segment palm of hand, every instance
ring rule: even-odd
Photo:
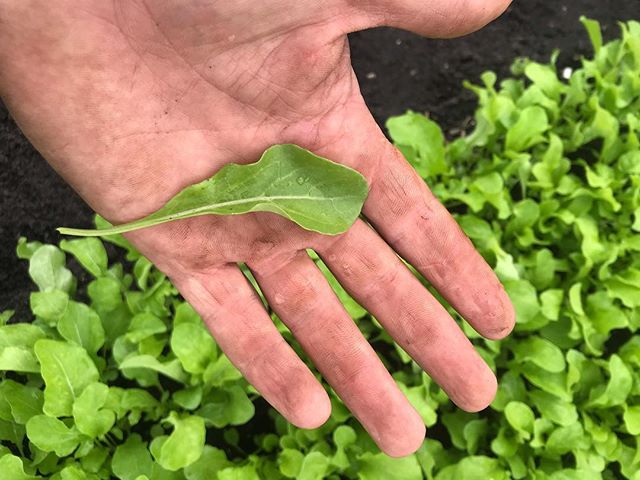
[[[420,445],[425,427],[331,291],[304,249],[315,248],[345,288],[379,320],[396,341],[441,385],[458,405],[468,410],[484,409],[495,393],[495,378],[449,315],[401,263],[395,251],[416,267],[479,332],[490,338],[504,337],[513,326],[513,311],[499,283],[443,207],[380,132],[362,100],[350,63],[346,32],[383,22],[380,18],[337,1],[324,3],[286,2],[257,6],[242,2],[197,2],[185,8],[184,2],[124,2],[83,4],[84,10],[59,8],[24,27],[28,56],[8,60],[0,50],[0,63],[10,65],[4,75],[24,79],[20,86],[0,91],[21,125],[44,155],[97,211],[116,223],[135,219],[154,211],[182,188],[209,176],[227,162],[253,162],[265,148],[276,143],[294,143],[357,169],[368,178],[371,191],[363,211],[373,228],[360,220],[343,236],[325,237],[310,233],[272,214],[254,214],[236,217],[199,217],[128,234],[141,251],[169,275],[186,299],[200,312],[219,344],[252,384],[291,422],[307,428],[323,423],[330,411],[328,396],[311,373],[281,337],[236,264],[244,261],[252,270],[271,306],[283,319],[324,376],[382,448],[391,455],[408,454]],[[40,66],[36,75],[31,68],[35,58]]]

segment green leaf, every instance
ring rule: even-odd
[[[180,417],[176,414],[173,411],[166,420],[174,426],[173,431],[162,445],[157,462],[165,469],[171,471],[176,471],[192,464],[200,458],[203,452],[205,440],[205,429],[204,420],[197,416],[188,416]]]
[[[543,108],[536,106],[530,106],[521,111],[516,122],[507,132],[505,146],[508,150],[512,150],[516,152],[522,151],[544,140],[542,135],[549,127],[547,115]]]
[[[300,473],[305,457],[303,453],[298,450],[288,448],[284,448],[278,456],[278,463],[280,472],[286,477],[294,479],[297,478]]]
[[[163,333],[167,331],[167,326],[161,319],[149,312],[143,312],[134,316],[131,320],[126,337],[129,342],[137,343],[154,335]]]
[[[41,373],[46,385],[44,393],[44,411],[47,415],[56,416],[71,416],[73,404],[87,386],[98,380],[98,372],[92,360],[84,349],[73,344],[46,339],[40,339],[35,344],[34,349],[41,366]]]
[[[345,166],[329,161],[295,145],[286,144],[274,146],[266,150],[258,162],[246,165],[227,164],[210,179],[184,189],[158,211],[140,220],[108,229],[90,230],[58,228],[61,234],[92,236],[109,235],[126,232],[175,220],[208,214],[227,215],[261,211],[275,213],[285,217],[306,229],[325,234],[337,234],[346,231],[357,219],[368,192],[367,182],[359,173]]]
[[[116,448],[111,463],[111,467],[114,475],[121,480],[136,480],[139,476],[144,475],[151,478],[153,467],[153,461],[150,453],[146,445],[138,434],[132,434],[127,438],[125,442]]]
[[[640,435],[640,405],[634,405],[626,408],[623,417],[625,426],[629,434],[637,436]]]
[[[37,340],[42,338],[46,335],[39,327],[29,324],[11,324],[0,326],[0,370],[8,370],[22,372],[31,372],[36,373],[40,371],[37,359],[33,351],[33,346]]]
[[[101,437],[109,431],[115,422],[115,413],[107,409],[102,409],[106,402],[109,391],[108,386],[102,383],[97,382],[88,385],[76,400],[73,405],[73,415],[76,426],[80,432],[92,438],[96,438]]]
[[[631,268],[620,274],[612,276],[604,282],[608,292],[614,298],[620,299],[624,305],[630,308],[640,307],[640,270]]]
[[[546,451],[551,455],[562,455],[576,449],[588,447],[588,441],[585,436],[581,423],[577,422],[568,426],[555,429],[548,437],[546,447]]]
[[[65,267],[65,255],[61,250],[52,245],[43,245],[33,252],[29,262],[29,274],[38,287],[40,291],[60,290],[67,293],[71,291],[74,285],[75,280],[70,270]]]
[[[163,363],[151,355],[135,355],[127,358],[119,364],[120,370],[134,369],[132,368],[147,369],[155,371],[175,380],[183,383],[186,381],[187,377],[180,365],[179,361],[176,359]]]
[[[75,429],[67,427],[61,420],[44,415],[38,415],[29,419],[26,425],[27,435],[30,441],[40,449],[46,452],[55,452],[57,456],[64,457],[71,454],[78,446],[81,440],[81,435]]]
[[[184,468],[184,473],[187,480],[209,480],[216,477],[217,473],[231,465],[224,451],[205,444],[201,457],[195,462]]]
[[[33,292],[30,296],[30,306],[33,313],[38,317],[42,319],[51,326],[55,326],[66,310],[69,300],[68,294],[59,290],[49,290],[51,291],[39,292]]]
[[[321,480],[327,477],[325,475],[329,466],[329,459],[322,453],[318,451],[314,451],[307,454],[304,458],[302,462],[299,474],[296,476],[297,480]]]
[[[12,318],[16,311],[12,310],[5,310],[0,312],[0,326],[2,326],[6,325],[11,318]]]
[[[12,454],[7,454],[0,457],[0,471],[7,480],[33,480],[43,478],[39,476],[28,475],[24,471],[24,467],[22,459]]]
[[[96,353],[103,346],[105,339],[105,333],[100,318],[96,312],[87,305],[73,301],[69,301],[67,307],[58,323],[57,328],[61,336],[70,342],[78,345],[90,353]]]
[[[219,471],[218,473],[217,480],[261,480],[256,471],[255,467],[251,465],[244,465],[246,466],[233,467],[229,467]]]
[[[599,22],[589,19],[585,16],[581,16],[580,21],[584,26],[587,31],[593,47],[595,53],[598,54],[602,47],[603,42],[602,35]]]
[[[386,125],[391,137],[401,148],[406,157],[422,178],[427,178],[447,172],[449,168],[445,160],[445,153],[444,136],[438,124],[429,119],[423,115],[408,111],[405,115],[388,118]],[[407,154],[408,150],[402,146],[410,148],[415,155]]]
[[[614,353],[611,357],[608,364],[610,377],[606,387],[602,387],[592,390],[588,404],[590,407],[609,407],[624,404],[632,388],[633,380],[631,372],[622,359]]]
[[[215,344],[209,332],[205,330],[202,324],[186,323],[175,325],[171,338],[171,349],[179,359],[186,372],[193,373],[203,373],[209,363],[213,360],[215,352]]]
[[[108,260],[106,251],[101,241],[95,238],[84,238],[86,239],[66,240],[60,241],[60,248],[65,251],[72,254],[85,269],[95,277],[99,277],[106,274],[108,266]]]
[[[381,453],[374,454],[368,452],[358,456],[358,461],[360,468],[358,474],[358,478],[362,480],[422,480],[422,475],[420,466],[415,455],[411,455],[400,458],[393,458]]]
[[[217,386],[221,386],[228,382],[229,382],[243,378],[241,373],[230,361],[226,355],[220,355],[215,362],[210,363],[203,374],[203,381],[208,385]]]
[[[249,421],[255,413],[255,407],[242,388],[238,386],[233,386],[226,389],[219,389],[213,390],[203,402],[203,407],[196,412],[204,418],[207,423],[212,425],[217,428],[221,428],[230,425],[240,425]]]
[[[484,456],[470,456],[463,459],[456,464],[445,468],[434,478],[437,480],[484,480],[488,479],[495,480],[509,480],[509,475],[500,465],[497,459]]]
[[[41,390],[32,386],[23,385],[6,378],[0,385],[0,395],[9,406],[13,420],[19,424],[26,424],[29,419],[34,416],[42,413],[43,399],[43,394]]]
[[[42,246],[42,243],[38,241],[28,242],[25,237],[20,237],[16,249],[16,254],[18,258],[25,260],[30,260],[34,252]]]
[[[535,416],[533,412],[529,406],[521,402],[513,401],[506,405],[504,412],[507,420],[514,429],[523,434],[524,438],[528,439],[532,433]]]
[[[569,402],[563,400],[547,392],[540,390],[530,390],[528,394],[533,404],[540,412],[542,416],[561,426],[567,426],[572,424],[578,420],[578,413],[575,405]]]
[[[504,286],[513,304],[516,311],[516,321],[520,324],[525,324],[531,322],[540,310],[540,305],[535,289],[531,283],[525,280],[509,280],[504,282]]]
[[[566,364],[562,351],[556,345],[545,339],[536,336],[532,336],[521,340],[513,345],[513,351],[517,362],[531,362],[544,369],[550,372],[561,372],[565,370]]]

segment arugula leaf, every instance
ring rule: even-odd
[[[204,421],[201,417],[195,416],[188,416],[180,417],[173,411],[166,420],[168,422],[173,425],[174,429],[170,435],[162,440],[159,450],[159,455],[155,458],[163,468],[170,471],[175,471],[192,464],[200,458],[203,452],[205,440],[205,430]]]
[[[345,166],[331,162],[294,144],[274,145],[266,150],[258,162],[246,165],[227,164],[211,178],[195,185],[185,188],[156,212],[142,219],[114,227],[98,230],[86,230],[66,228],[57,229],[61,234],[89,236],[113,235],[181,219],[210,214],[225,215],[239,214],[259,211],[276,213],[296,223],[305,229],[326,234],[337,234],[346,231],[357,218],[368,192],[367,182],[359,173]]]
[[[73,404],[87,386],[97,381],[99,375],[94,363],[83,348],[69,343],[46,339],[41,339],[35,343],[34,350],[41,366],[41,373],[46,385],[44,392],[44,405],[43,409],[46,414],[56,417],[71,416]]]
[[[26,429],[29,440],[42,450],[48,452],[55,452],[57,456],[62,457],[69,455],[77,448],[81,440],[81,436],[75,429],[67,427],[61,420],[45,415],[38,415],[29,419],[26,425]]]

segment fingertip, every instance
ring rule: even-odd
[[[500,340],[508,336],[514,329],[516,321],[516,314],[514,306],[503,288],[499,295],[500,299],[500,306],[497,313],[495,315],[492,327],[486,329],[482,334],[484,337],[490,340]]]
[[[324,424],[329,418],[331,413],[331,402],[325,390],[318,384],[297,409],[297,410],[290,415],[289,421],[298,428],[307,429],[313,429],[318,428]]]
[[[457,406],[463,410],[470,413],[475,413],[486,409],[493,401],[497,392],[498,384],[496,376],[486,363],[482,362],[484,367],[474,380],[473,385],[469,387],[469,391],[465,392],[456,399],[451,398]]]
[[[404,431],[402,437],[397,437],[383,441],[377,442],[381,450],[388,456],[396,458],[408,456],[416,452],[421,446],[424,441],[426,434],[426,427],[420,416],[415,412],[415,418],[404,426]]]

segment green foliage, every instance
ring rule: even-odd
[[[450,454],[446,460],[436,458],[428,465],[437,480],[464,478],[589,479],[640,478],[639,410],[640,400],[640,313],[640,141],[640,22],[621,24],[622,38],[604,44],[598,23],[583,18],[596,54],[565,80],[556,73],[555,56],[549,65],[520,59],[513,66],[514,77],[498,83],[493,72],[482,75],[483,86],[466,85],[479,96],[475,130],[445,146],[446,171],[436,171],[420,153],[438,151],[443,142],[432,131],[438,126],[426,117],[411,112],[388,121],[391,136],[418,171],[429,172],[424,178],[438,197],[456,214],[457,220],[501,278],[515,306],[518,320],[513,335],[499,342],[481,340],[462,322],[483,354],[495,368],[500,382],[498,394],[490,409],[479,416],[487,422],[481,430],[476,419],[443,405],[437,410],[454,446],[444,449]],[[469,441],[478,429],[481,442]]]
[[[332,414],[326,425],[312,431],[294,428],[272,409],[251,420],[265,406],[206,331],[196,312],[184,302],[170,282],[119,235],[104,237],[118,249],[91,238],[61,242],[61,248],[20,239],[16,254],[29,262],[29,272],[38,290],[31,295],[32,322],[14,324],[13,311],[0,312],[0,473],[8,479],[233,480],[275,479],[448,480],[543,480],[640,479],[640,240],[640,141],[640,23],[622,24],[622,39],[604,44],[597,23],[585,20],[596,53],[565,81],[558,77],[554,64],[517,61],[513,77],[496,86],[495,74],[485,73],[482,86],[470,86],[481,99],[473,132],[448,144],[436,123],[414,112],[390,121],[390,131],[404,153],[449,208],[506,285],[519,315],[514,334],[503,341],[483,340],[458,318],[480,352],[496,371],[500,382],[495,402],[480,414],[466,414],[453,406],[442,391],[379,328],[376,322],[345,293],[314,253],[310,252],[369,341],[390,344],[380,356],[432,431],[416,454],[397,460],[382,454],[331,390]],[[72,273],[78,265],[89,273],[79,285]],[[299,349],[286,328],[273,316],[284,337]],[[66,252],[73,256],[75,265],[68,269]]]
[[[343,165],[329,161],[293,144],[274,145],[266,150],[258,162],[246,165],[227,164],[209,179],[185,188],[156,212],[142,219],[115,227],[93,230],[58,228],[61,233],[72,235],[96,236],[127,232],[175,220],[208,214],[227,215],[261,211],[276,213],[295,222],[303,228],[325,234],[337,234],[346,231],[358,217],[368,192],[366,179],[356,171]],[[97,277],[106,267],[106,257],[100,243],[93,242],[67,241],[61,243],[61,248],[73,254],[90,273]]]

